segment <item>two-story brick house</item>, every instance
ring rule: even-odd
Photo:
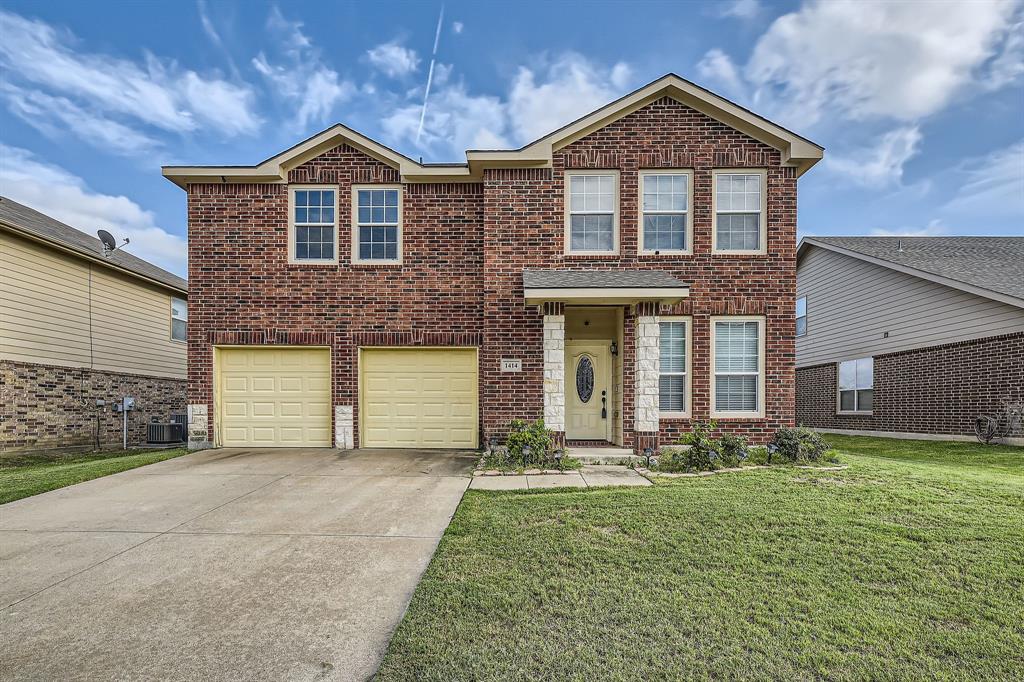
[[[190,295],[189,364],[190,440],[193,446],[475,447],[506,432],[510,419],[542,417],[560,439],[641,449],[675,440],[694,419],[716,419],[721,427],[763,443],[779,427],[794,424],[794,335],[797,178],[823,156],[821,147],[675,75],[668,75],[517,151],[468,151],[465,164],[421,164],[339,124],[254,167],[164,167],[164,174],[188,192]]]

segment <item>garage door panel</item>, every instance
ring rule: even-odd
[[[218,349],[217,360],[221,402],[220,440],[224,446],[331,446],[330,352],[326,349],[254,348]]]
[[[362,445],[368,447],[456,447],[475,448],[477,444],[477,358],[475,349],[453,348],[449,349],[363,349],[360,356],[360,366]]]

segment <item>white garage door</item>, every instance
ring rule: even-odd
[[[226,447],[252,446],[269,447],[331,446],[330,349],[254,347],[216,349],[220,425],[219,430],[220,444]]]
[[[375,348],[360,350],[360,401],[361,447],[476,448],[478,442],[477,356],[475,348],[411,349],[394,349]]]

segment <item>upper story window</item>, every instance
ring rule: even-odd
[[[565,250],[566,254],[613,254],[618,252],[618,171],[568,171],[566,175],[567,188]]]
[[[373,186],[354,186],[354,210],[353,261],[359,263],[400,263],[402,251],[401,206],[401,187],[373,185]]]
[[[763,416],[764,373],[763,369],[764,323],[762,318],[736,317],[712,318],[712,342],[713,362],[712,385],[712,417],[740,417]]]
[[[187,302],[183,299],[171,297],[171,324],[170,335],[172,340],[179,341],[187,341],[187,321],[188,317],[187,310]]]
[[[337,243],[337,192],[335,187],[329,186],[290,187],[290,254],[292,262],[333,264],[338,262]]]
[[[671,254],[690,253],[690,196],[691,174],[687,171],[641,171],[639,176],[641,189],[640,236],[640,252],[650,254]]]
[[[689,328],[688,321],[680,318],[664,318],[659,322],[660,344],[659,395],[659,412],[683,416],[688,413],[688,350]]]
[[[873,358],[869,357],[839,363],[839,381],[838,412],[843,413],[870,413],[873,408]]]
[[[796,336],[798,337],[805,336],[807,332],[807,301],[806,297],[799,297],[796,302]]]
[[[766,199],[765,195],[766,173],[762,171],[735,171],[717,170],[713,172],[714,196],[714,210],[713,251],[717,253],[766,254]]]

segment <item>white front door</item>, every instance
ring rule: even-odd
[[[612,409],[611,382],[611,365],[610,342],[590,341],[586,342],[567,342],[566,347],[565,395],[566,413],[566,438],[573,440],[609,440]]]

